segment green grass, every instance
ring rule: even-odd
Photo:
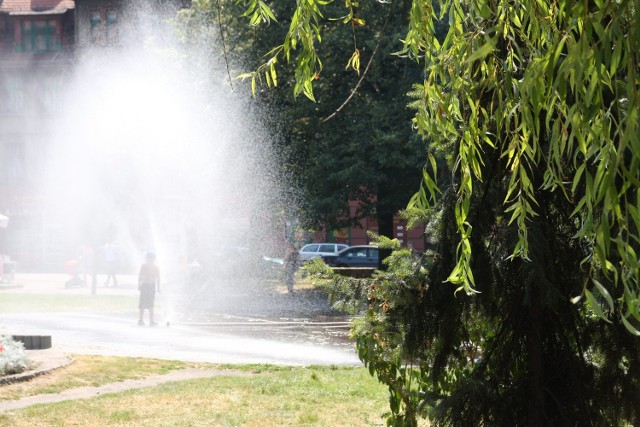
[[[164,374],[174,370],[189,367],[200,367],[202,364],[163,360],[127,357],[111,357],[84,355],[71,355],[76,361],[62,369],[56,370],[27,382],[23,382],[0,386],[0,401],[15,400],[34,395],[58,393],[73,388],[88,386],[97,386],[132,379],[144,378],[150,375]]]
[[[102,395],[94,398],[38,405],[23,409],[0,414],[0,426],[190,426],[368,426],[385,425],[381,416],[387,409],[387,389],[371,377],[363,367],[307,367],[243,366],[225,365],[225,368],[238,368],[209,379],[188,380],[119,393]],[[107,376],[113,379],[119,365],[130,371],[132,366],[153,366],[152,371],[156,371],[163,362],[140,359],[95,357],[85,375],[77,371],[60,372],[61,376],[77,377],[84,376],[85,380],[104,366],[110,372]],[[174,369],[175,364],[160,369]],[[68,378],[66,384],[72,384]],[[88,362],[79,360],[83,364]]]
[[[0,401],[13,400],[34,395],[56,393],[69,389],[86,386],[95,386],[153,375],[187,367],[208,367],[226,371],[215,378],[176,382],[148,388],[99,396],[94,398],[40,405],[0,414],[0,426],[167,426],[384,426],[381,414],[388,411],[388,397],[386,388],[371,377],[364,368],[338,367],[285,367],[269,365],[210,365],[148,359],[93,356],[74,356],[77,362],[25,383],[0,386]],[[129,295],[34,294],[14,292],[3,294],[0,300],[0,312],[131,312],[137,305],[137,291]]]
[[[0,299],[0,312],[4,313],[45,312],[74,312],[89,311],[94,313],[99,312],[118,312],[137,311],[138,293],[132,293],[132,295],[103,295],[49,294],[4,293]]]

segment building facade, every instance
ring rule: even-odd
[[[328,230],[324,229],[313,233],[311,240],[315,242],[329,242],[344,243],[350,245],[366,245],[371,243],[371,239],[368,234],[368,232],[378,233],[378,225],[376,219],[365,218],[358,221],[358,224],[335,230]],[[393,234],[392,238],[396,238],[402,246],[418,251],[424,251],[429,245],[428,237],[426,236],[424,226],[417,226],[411,229],[407,228],[407,222],[402,219],[399,215],[395,215],[393,221]],[[352,200],[349,203],[350,214],[352,218],[356,217],[359,207],[359,201]]]
[[[135,30],[137,17],[133,17],[132,6],[143,4],[151,11],[161,5],[175,10],[189,2],[182,1],[60,0],[0,0],[0,213],[10,218],[8,226],[0,229],[0,256],[14,258],[23,270],[33,271],[42,270],[50,271],[58,269],[73,250],[66,229],[65,219],[52,216],[43,205],[43,172],[52,142],[52,130],[59,118],[67,84],[72,76],[79,58],[85,54],[119,48],[125,30]]]
[[[0,230],[0,252],[18,258],[40,263],[50,251],[54,257],[58,246],[54,225],[47,229],[47,222],[42,208],[38,185],[46,156],[51,127],[55,123],[65,79],[73,64],[75,36],[74,2],[69,0],[1,0],[0,5],[0,212],[10,217],[9,226]]]

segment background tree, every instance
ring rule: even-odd
[[[639,106],[640,36],[637,1],[546,2],[537,0],[468,2],[452,0],[436,5],[426,0],[412,0],[404,52],[423,67],[420,81],[414,86],[415,128],[430,141],[435,155],[447,159],[453,182],[449,188],[437,188],[434,157],[429,156],[423,186],[409,205],[428,219],[438,239],[437,250],[416,260],[401,251],[391,258],[389,271],[378,274],[371,282],[345,287],[343,278],[336,278],[333,286],[343,305],[366,308],[364,320],[356,326],[359,354],[368,368],[390,387],[390,423],[414,425],[419,412],[429,414],[437,425],[626,425],[640,422],[639,276],[640,172]],[[278,61],[294,64],[294,93],[314,98],[314,81],[323,66],[317,46],[321,39],[323,1],[298,2],[282,44],[252,77],[275,72]],[[351,13],[357,4],[346,1],[347,22],[352,25],[364,17]],[[435,28],[443,17],[450,24],[447,36],[438,39]],[[353,66],[357,53],[347,63]]]
[[[394,7],[379,7],[369,4],[369,12],[361,11],[357,12],[367,16],[367,22],[357,26],[345,26],[333,21],[326,22],[323,42],[319,54],[328,58],[337,58],[326,62],[314,87],[316,103],[296,102],[295,115],[303,108],[308,121],[299,123],[293,130],[289,144],[304,148],[306,153],[297,160],[304,165],[304,194],[309,202],[307,218],[331,228],[338,228],[364,217],[377,218],[380,233],[392,237],[393,215],[406,206],[406,201],[417,189],[425,146],[408,125],[412,114],[406,107],[407,101],[406,93],[420,73],[419,67],[391,54],[400,49],[400,29],[404,30],[408,10],[399,3]],[[361,76],[346,68],[339,58],[348,59],[357,48],[362,65]],[[347,203],[349,199],[360,201],[361,211],[354,217],[350,217]],[[340,16],[345,14],[336,7],[327,10],[327,16]]]
[[[298,201],[298,215],[307,229],[317,229],[324,226],[327,231],[357,224],[361,218],[377,218],[381,235],[392,236],[393,215],[406,206],[407,201],[418,187],[426,148],[421,138],[412,130],[410,121],[413,114],[406,106],[408,99],[406,94],[422,72],[419,65],[392,54],[402,49],[401,36],[406,30],[409,8],[401,2],[390,5],[366,4],[348,13],[367,15],[367,21],[361,20],[352,26],[341,25],[346,13],[341,5],[326,5],[326,18],[319,23],[324,38],[317,54],[330,59],[314,79],[314,102],[295,102],[292,89],[296,83],[296,74],[294,69],[280,70],[276,79],[271,56],[263,56],[286,36],[296,4],[292,2],[277,2],[266,13],[264,3],[250,1],[248,10],[257,13],[248,17],[253,24],[269,21],[268,31],[260,32],[237,18],[242,15],[237,2],[196,1],[190,11],[183,13],[183,27],[197,32],[206,27],[209,35],[218,36],[221,28],[225,35],[227,57],[232,67],[231,76],[239,75],[242,67],[257,67],[264,61],[270,62],[261,73],[254,74],[256,99],[272,116],[269,120],[277,132],[276,147],[282,179],[291,184],[289,198]],[[362,62],[362,74],[354,73],[353,64],[347,69],[344,62],[350,58],[355,49],[358,53],[358,61]],[[349,200],[360,201],[360,208],[354,217],[349,211]],[[290,88],[282,91],[263,91],[267,83]],[[201,37],[194,34],[189,39]]]

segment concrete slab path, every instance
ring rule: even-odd
[[[54,403],[68,400],[87,399],[110,393],[116,393],[149,387],[171,382],[203,378],[209,378],[221,375],[252,375],[246,372],[212,369],[203,369],[187,368],[170,372],[166,374],[149,376],[148,378],[127,380],[96,387],[82,387],[70,389],[60,393],[35,395],[16,400],[11,400],[0,402],[0,412],[3,412],[25,408],[32,405]],[[54,349],[29,352],[31,361],[37,364],[38,359],[41,363],[35,369],[16,375],[12,382],[25,381],[72,363],[74,360]]]

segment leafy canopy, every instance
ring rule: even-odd
[[[607,321],[603,308],[612,311],[617,303],[626,307],[620,318],[631,333],[640,336],[640,294],[638,248],[640,241],[640,192],[639,83],[640,27],[636,0],[579,2],[513,1],[474,1],[450,0],[437,3],[425,0],[413,0],[403,53],[424,66],[424,80],[414,86],[415,129],[430,141],[434,150],[446,152],[460,183],[457,189],[456,220],[459,238],[457,264],[447,279],[469,294],[475,292],[470,237],[474,226],[469,217],[472,196],[484,178],[482,168],[488,150],[499,150],[508,178],[508,190],[502,205],[518,236],[510,257],[529,260],[529,221],[537,215],[539,193],[560,191],[575,207],[571,217],[580,225],[575,237],[591,247],[584,263],[591,271],[591,282],[584,285],[584,294],[593,311]],[[322,41],[320,21],[328,1],[298,1],[284,42],[269,53],[267,61],[255,72],[242,75],[255,81],[263,75],[268,85],[276,86],[278,57],[295,64],[295,95],[302,93],[313,100],[313,84],[322,71],[322,62],[317,53],[317,44]],[[441,192],[435,179],[437,165],[430,155],[422,188],[410,202],[409,208],[428,208]],[[276,18],[265,3],[250,1],[247,10],[253,25],[268,23]],[[347,0],[344,22],[355,27],[365,22],[354,13],[359,3]],[[436,37],[438,20],[449,20],[449,32],[443,40]],[[358,69],[359,61],[357,47],[346,66]],[[532,178],[539,169],[545,173],[542,185],[535,185]],[[611,289],[622,287],[622,300],[613,301]]]

